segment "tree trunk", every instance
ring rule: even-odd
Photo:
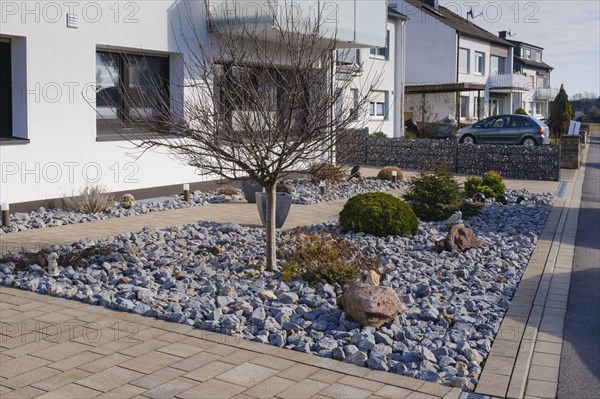
[[[266,213],[265,217],[266,225],[266,271],[273,271],[277,264],[276,251],[276,185],[274,185],[265,187],[266,197]]]

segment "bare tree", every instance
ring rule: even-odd
[[[271,14],[268,27],[258,18],[208,20],[212,33],[200,26],[188,6],[177,22],[172,21],[173,36],[178,37],[178,46],[182,55],[182,85],[175,90],[182,96],[164,96],[166,82],[151,74],[128,78],[140,80],[128,86],[143,88],[139,90],[119,90],[124,124],[130,127],[128,138],[140,149],[164,148],[181,160],[198,168],[200,173],[230,179],[249,178],[263,185],[266,193],[266,268],[271,271],[276,265],[275,190],[277,180],[287,172],[303,169],[331,154],[336,145],[351,128],[357,128],[356,115],[349,111],[357,107],[365,109],[371,91],[378,81],[377,77],[368,80],[371,86],[361,88],[358,102],[349,96],[350,80],[336,79],[336,32],[326,32],[318,18],[310,20],[297,20],[281,6]],[[170,82],[172,92],[174,83]]]

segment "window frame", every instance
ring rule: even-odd
[[[127,122],[127,118],[131,117],[131,113],[134,106],[130,103],[134,96],[130,93],[124,100],[121,93],[132,91],[134,88],[129,86],[131,82],[129,78],[130,72],[133,64],[132,59],[139,58],[145,60],[150,59],[155,60],[160,62],[160,70],[157,75],[160,80],[163,99],[166,103],[158,103],[153,109],[158,111],[158,119],[154,120],[150,119],[148,121],[149,125],[155,124],[156,131],[160,131],[160,121],[166,116],[170,114],[170,56],[167,54],[162,54],[141,52],[119,51],[97,48],[95,52],[96,58],[99,53],[109,54],[119,60],[118,73],[119,77],[117,85],[119,100],[119,104],[116,104],[117,112],[117,118],[102,118],[96,115],[96,129],[97,141],[116,140],[123,140],[128,133],[135,133],[145,129],[136,128]],[[97,108],[98,96],[99,90],[96,94],[96,106]],[[98,63],[96,60],[96,68],[98,68]]]
[[[460,119],[463,119],[468,120],[470,117],[470,96],[459,96]],[[463,111],[463,107],[464,109],[464,114]]]
[[[477,75],[485,76],[485,54],[484,52],[474,51],[474,74]]]
[[[459,59],[458,66],[459,73],[466,74],[470,74],[470,49],[461,47],[459,47],[458,55]],[[466,62],[466,70],[461,70],[462,62],[463,58]],[[461,57],[461,52],[466,52],[465,56]]]
[[[388,91],[374,91],[370,94],[374,95],[383,96],[383,101],[376,99],[369,101],[369,115],[372,119],[381,120],[387,120],[389,116],[389,95]]]
[[[495,55],[491,55],[490,58],[490,75],[501,75],[506,74],[505,69],[505,67],[506,57],[502,57]],[[494,69],[494,60],[497,60],[497,69]]]

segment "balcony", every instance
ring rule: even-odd
[[[558,95],[559,89],[555,88],[537,88],[535,92],[535,98],[539,100],[552,100]]]
[[[313,31],[317,26],[321,37],[335,39],[337,48],[356,48],[385,47],[386,37],[387,7],[386,2],[382,0],[288,0],[268,0],[257,2],[245,0],[206,0],[209,25],[209,29],[213,32],[239,27],[240,35],[243,35],[243,26],[249,26],[253,29],[264,30],[267,40],[275,42],[282,36],[275,28],[294,30],[313,35]]]
[[[487,84],[491,92],[500,93],[523,92],[527,92],[531,90],[531,85],[527,76],[523,75],[515,74],[502,74],[500,75],[493,75],[489,76]]]

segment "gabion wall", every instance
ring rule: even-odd
[[[403,169],[414,170],[434,170],[439,167],[458,174],[479,175],[491,170],[498,171],[504,178],[516,178],[530,180],[543,180],[558,181],[560,177],[560,147],[542,146],[530,147],[511,145],[477,145],[457,144],[452,140],[416,139],[399,139],[391,138],[375,139],[356,135],[351,141],[338,143],[338,161],[347,164],[359,164],[371,166],[379,166],[396,165]]]

